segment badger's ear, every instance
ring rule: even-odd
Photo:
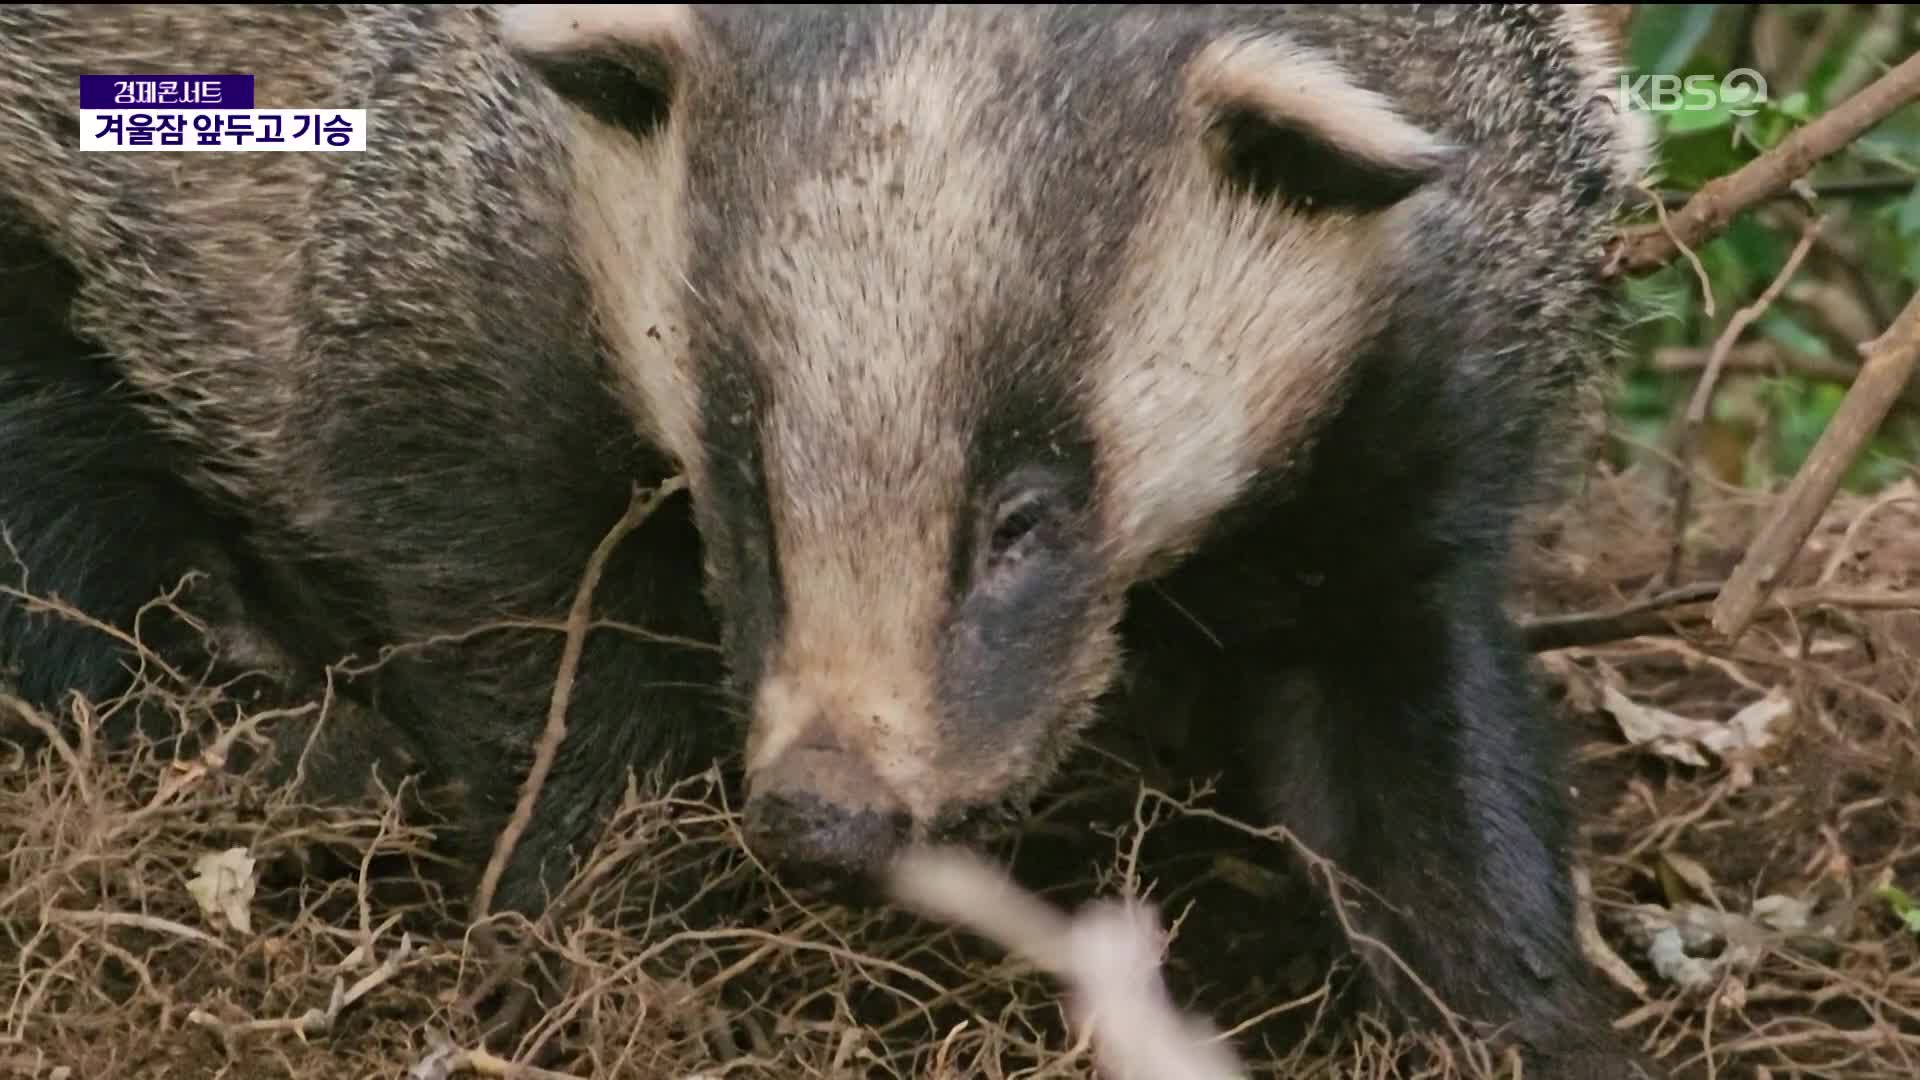
[[[1455,151],[1439,137],[1403,117],[1385,97],[1354,82],[1328,58],[1280,39],[1235,37],[1212,42],[1194,59],[1187,73],[1187,94],[1213,164],[1231,184],[1258,197],[1311,208],[1362,211],[1381,209],[1402,200],[1437,175]]]
[[[528,4],[508,8],[500,17],[501,37],[510,50],[535,69],[558,94],[601,121],[639,136],[649,133],[666,119],[698,32],[688,5],[562,5]]]

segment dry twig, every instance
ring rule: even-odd
[[[1520,630],[1529,650],[1540,652],[1597,645],[1642,636],[1672,633],[1677,625],[1705,623],[1707,615],[1695,606],[1712,602],[1724,591],[1725,584],[1697,584],[1675,589],[1612,610],[1533,618],[1520,622]],[[1840,589],[1820,586],[1777,594],[1778,607],[1787,611],[1826,607],[1856,610],[1920,611],[1920,592],[1878,589]]]
[[[1708,601],[1719,594],[1718,584],[1702,584],[1678,588],[1610,611],[1541,617],[1522,622],[1521,631],[1528,647],[1536,652],[1591,645],[1666,630],[1668,625],[1662,614],[1670,609]]]
[[[1861,346],[1864,362],[1861,372],[1798,474],[1720,594],[1713,611],[1713,625],[1721,633],[1733,638],[1745,629],[1786,570],[1830,502],[1843,477],[1910,380],[1920,360],[1920,293],[1916,293],[1890,329],[1878,338]]]
[[[1715,342],[1686,409],[1674,454],[1673,477],[1674,488],[1669,559],[1663,578],[1668,585],[1677,581],[1684,561],[1686,527],[1691,508],[1690,461],[1728,354],[1741,335],[1770,308],[1796,273],[1826,222],[1824,216],[1809,223],[1778,275],[1755,301],[1735,312]]]
[[[340,1015],[367,994],[392,979],[413,953],[412,937],[403,934],[399,947],[373,971],[348,987],[336,978],[328,1007],[310,1009],[298,1016],[264,1019],[252,1019],[234,1023],[226,1022],[200,1009],[192,1010],[188,1016],[189,1022],[218,1031],[228,1039],[243,1033],[292,1032],[304,1038],[322,1035],[332,1030]]]
[[[1725,358],[1723,372],[1770,374],[1786,372],[1831,383],[1851,385],[1860,371],[1857,364],[1791,349],[1770,341],[1753,341],[1734,346]],[[1680,346],[1655,348],[1652,357],[1652,367],[1661,372],[1698,371],[1707,366],[1712,350]],[[1907,408],[1920,407],[1920,382],[1910,382],[1899,395],[1898,404]]]
[[[567,633],[544,730],[513,815],[499,837],[475,895],[474,918],[484,918],[490,911],[493,895],[522,834],[529,824],[546,779],[567,733],[566,717],[591,618],[592,597],[614,549],[629,534],[640,526],[664,501],[685,487],[685,479],[677,476],[668,479],[648,494],[636,491],[625,514],[611,528],[589,558],[567,620]]]
[[[463,1049],[456,1047],[436,1033],[432,1038],[433,1047],[427,1055],[409,1069],[406,1080],[448,1080],[453,1076],[469,1075],[506,1080],[585,1080],[578,1076],[515,1063],[499,1057],[483,1049]]]

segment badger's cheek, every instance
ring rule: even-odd
[[[938,696],[942,702],[941,759],[935,780],[941,797],[934,816],[943,819],[973,810],[998,808],[1027,799],[1047,783],[1093,713],[1092,705],[1113,678],[1117,657],[1114,629],[1118,606],[1100,598],[1083,573],[1055,575],[1013,601],[964,605],[941,656]]]

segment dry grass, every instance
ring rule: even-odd
[[[569,892],[542,923],[498,926],[546,988],[517,1041],[482,1054],[475,1006],[499,980],[476,941],[450,921],[427,872],[427,837],[381,799],[360,807],[310,808],[202,755],[179,760],[150,746],[109,749],[91,734],[113,703],[77,708],[51,746],[0,755],[0,1075],[95,1077],[422,1077],[505,1074],[509,1060],[536,1062],[546,1076],[1091,1077],[1093,1059],[1057,982],[987,943],[894,909],[841,909],[782,891],[745,854],[719,778],[700,775],[652,797],[635,788]],[[1915,726],[1920,680],[1920,612],[1874,609],[1861,598],[1920,590],[1920,497],[1836,505],[1789,582],[1799,590],[1736,645],[1714,640],[1695,610],[1676,609],[1671,631],[1542,656],[1557,719],[1581,733],[1579,781],[1598,934],[1643,995],[1619,1021],[1687,1076],[1862,1077],[1920,1076],[1920,941],[1876,891],[1890,882],[1920,893],[1920,777]],[[1091,748],[1005,851],[1020,879],[1066,909],[1107,895],[1147,896],[1169,924],[1166,974],[1176,1000],[1206,1016],[1257,1074],[1383,1078],[1487,1075],[1468,1048],[1433,1041],[1427,1054],[1346,1005],[1350,966],[1290,875],[1274,871],[1280,844],[1208,817],[1204,792],[1163,794],[1118,758]],[[1542,615],[1620,606],[1657,574],[1668,557],[1664,508],[1631,478],[1603,478],[1541,526],[1517,605]],[[1769,695],[1787,705],[1773,745],[1685,764],[1625,738],[1609,702],[1717,723]],[[1697,493],[1694,579],[1726,573],[1759,508],[1723,493]],[[255,860],[244,928],[203,909],[190,886],[202,857],[235,849]],[[222,718],[218,696],[151,669],[143,690],[235,741],[256,739],[276,717]],[[1666,922],[1725,928],[1733,942],[1699,946],[1684,989],[1659,972],[1646,947]],[[0,733],[53,726],[0,699]]]

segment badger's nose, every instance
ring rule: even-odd
[[[907,840],[911,817],[862,763],[845,751],[795,748],[751,779],[745,811],[745,834],[751,849],[784,876],[818,880],[825,884],[848,885],[882,871]]]

